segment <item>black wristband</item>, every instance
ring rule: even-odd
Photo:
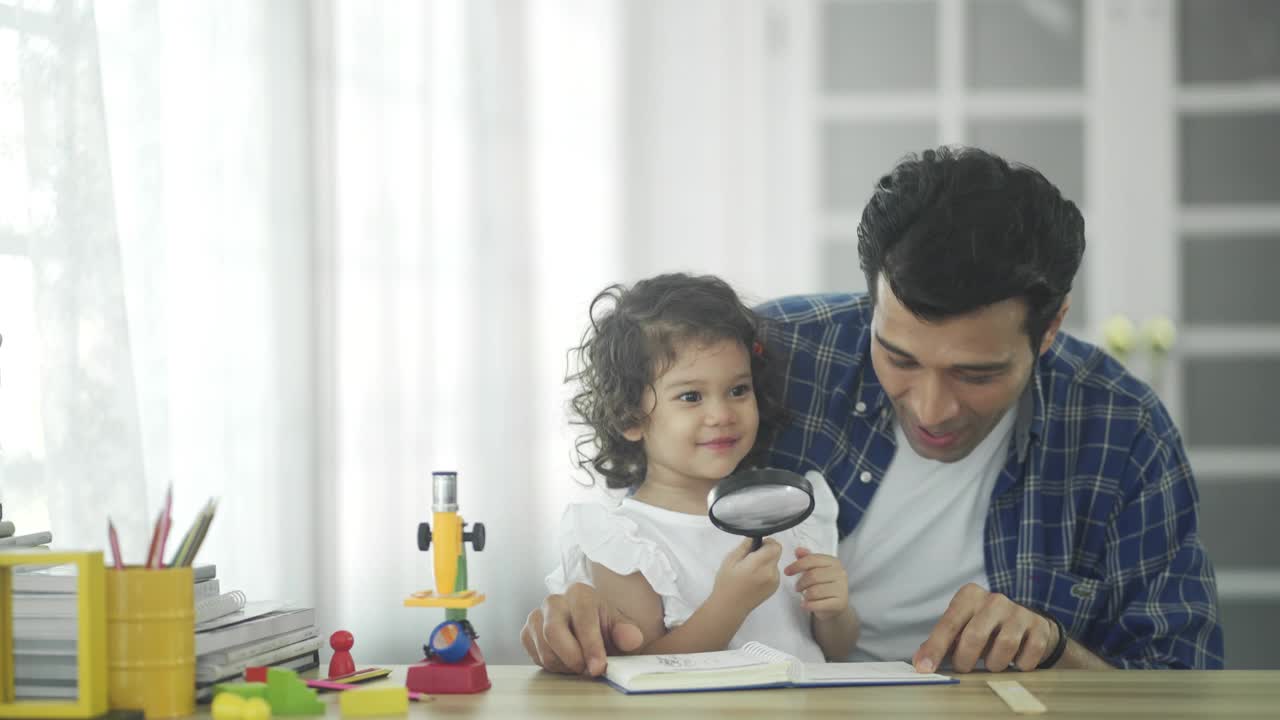
[[[1058,640],[1057,644],[1052,651],[1035,669],[1048,669],[1053,667],[1061,658],[1065,651],[1069,639],[1064,626],[1058,618],[1049,612],[1034,610],[1039,614],[1048,619],[1055,625],[1058,633]]]

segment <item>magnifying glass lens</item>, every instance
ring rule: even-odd
[[[450,646],[457,640],[459,632],[457,626],[453,625],[446,625],[439,630],[432,638],[432,645],[437,650],[442,650]]]
[[[785,470],[766,468],[743,471],[724,478],[710,492],[708,498],[708,514],[713,524],[726,532],[753,537],[753,549],[760,547],[762,538],[796,526],[811,514],[815,502],[811,484],[805,477]]]
[[[782,524],[807,510],[811,499],[803,490],[789,486],[763,486],[744,489],[723,498],[716,504],[715,513],[722,522],[746,531],[764,531]]]

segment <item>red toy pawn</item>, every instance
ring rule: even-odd
[[[334,652],[330,661],[328,673],[328,678],[336,678],[354,673],[356,668],[352,656],[349,652],[353,645],[354,641],[353,635],[349,631],[341,630],[333,633],[328,640]]]

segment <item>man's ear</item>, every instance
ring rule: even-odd
[[[1041,355],[1047,352],[1060,329],[1068,311],[1071,303],[1071,296],[1068,294],[1059,310],[1046,329],[1039,346]]]

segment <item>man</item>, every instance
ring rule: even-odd
[[[772,446],[769,464],[799,472],[818,470],[839,498],[840,557],[848,572],[851,604],[863,623],[854,659],[909,659],[924,673],[948,664],[953,671],[1058,668],[1218,668],[1224,663],[1214,574],[1197,533],[1197,491],[1178,432],[1153,391],[1096,348],[1060,332],[1085,244],[1081,214],[1043,175],[980,150],[944,148],[904,160],[879,182],[859,225],[859,252],[869,294],[792,297],[765,304],[770,350],[786,360],[789,424]],[[550,597],[528,617],[521,639],[533,660],[551,671],[603,673],[605,652],[633,650],[644,642],[637,628],[600,600],[589,586],[578,584]]]

